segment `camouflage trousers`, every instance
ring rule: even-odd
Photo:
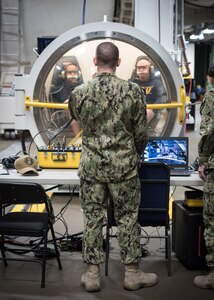
[[[205,182],[203,192],[204,190],[204,201],[203,216],[205,228],[204,232],[204,236],[207,250],[207,254],[206,258],[207,264],[209,267],[214,268],[214,170],[213,170],[208,173],[207,179]]]
[[[103,239],[103,223],[106,213],[109,198],[113,199],[114,207],[114,216],[117,223],[118,235],[118,241],[120,248],[120,252],[122,260],[126,264],[139,262],[141,254],[140,249],[140,227],[138,223],[138,212],[140,200],[140,182],[137,176],[126,181],[118,183],[107,183],[91,182],[80,179],[80,193],[81,205],[83,210],[84,216],[83,252],[83,258],[86,263],[99,264],[104,262]]]

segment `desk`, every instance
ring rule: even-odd
[[[202,186],[204,185],[204,181],[199,177],[198,173],[191,173],[190,176],[171,176],[170,179],[170,185],[173,186]]]
[[[18,173],[14,168],[9,171],[9,175],[0,175],[0,182],[7,181],[5,182],[18,181],[31,182],[38,183],[42,185],[63,185],[68,184],[79,185],[80,180],[77,174],[77,170],[65,169],[44,169],[41,171],[39,171],[39,175],[37,176],[24,176]]]
[[[77,174],[77,170],[71,169],[44,169],[40,171],[38,176],[23,176],[15,171],[17,170],[11,169],[9,175],[0,175],[0,182],[5,181],[9,182],[14,181],[18,181],[33,182],[38,183],[42,185],[68,185],[70,184],[75,185],[79,185],[80,180]],[[193,173],[189,176],[172,176],[170,179],[170,185],[173,186],[203,186],[203,182],[199,177],[197,173]]]

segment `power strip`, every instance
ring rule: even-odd
[[[56,257],[56,254],[55,249],[54,249],[47,247],[46,253],[46,257],[48,258],[52,258]],[[40,258],[44,257],[43,256],[43,247],[40,246],[38,249],[34,250],[34,253],[35,257]]]
[[[61,240],[60,243],[60,251],[80,251],[81,253],[82,249],[82,237],[70,237],[72,238]]]

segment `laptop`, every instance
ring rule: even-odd
[[[167,164],[170,169],[170,176],[190,176],[188,159],[189,153],[189,142],[188,137],[150,137],[149,139],[143,155],[143,160],[146,162],[161,162]]]

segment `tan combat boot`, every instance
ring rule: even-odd
[[[156,274],[152,273],[145,273],[140,270],[138,264],[127,264],[129,265],[125,265],[125,271],[124,288],[128,290],[134,290],[132,291],[145,287],[149,287],[153,286],[158,283],[158,279]]]
[[[96,292],[100,291],[100,274],[99,265],[88,264],[87,267],[87,272],[82,275],[81,280],[81,285],[84,286],[87,292]]]
[[[214,290],[214,271],[209,272],[207,275],[201,276],[196,276],[194,279],[194,283],[197,287],[201,288],[206,289],[210,288]]]

